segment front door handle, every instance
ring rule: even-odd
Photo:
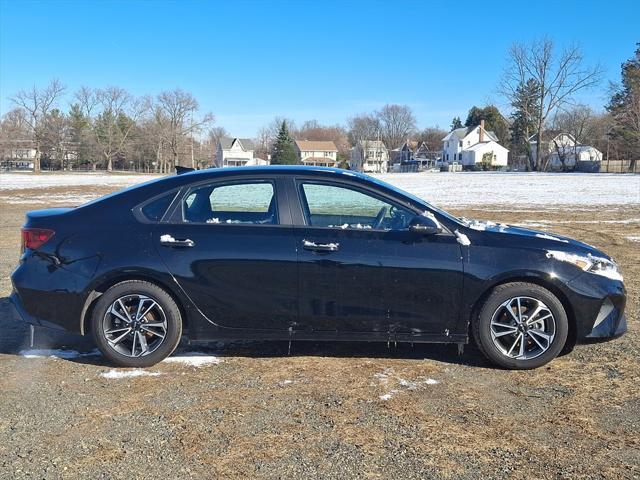
[[[340,246],[339,243],[333,242],[324,244],[306,240],[303,240],[303,249],[308,250],[322,252],[333,252],[338,251]]]
[[[171,234],[165,234],[160,237],[160,241],[161,245],[171,247],[195,247],[195,242],[190,239],[175,239]]]

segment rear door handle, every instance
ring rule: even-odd
[[[195,242],[190,239],[175,239],[171,234],[165,234],[160,237],[160,241],[161,245],[165,246],[174,247],[186,247],[190,248],[195,246]]]
[[[316,251],[323,252],[333,252],[338,251],[340,246],[339,243],[333,242],[324,244],[306,240],[303,240],[303,248],[306,250]]]

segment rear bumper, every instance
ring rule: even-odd
[[[28,313],[25,309],[17,292],[14,290],[8,299],[13,307],[16,317],[26,323],[31,325],[49,328],[57,330],[65,330],[62,326],[34,316]]]

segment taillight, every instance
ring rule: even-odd
[[[26,249],[37,249],[46,243],[50,239],[52,238],[55,233],[54,231],[49,229],[33,228],[22,228],[21,232],[22,242],[22,252]]]

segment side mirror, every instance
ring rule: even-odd
[[[417,215],[411,219],[408,229],[412,232],[423,235],[432,235],[437,234],[442,232],[442,228],[436,220],[432,218],[422,215]]]

